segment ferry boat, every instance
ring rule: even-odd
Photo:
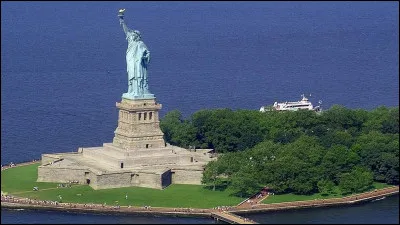
[[[313,107],[313,104],[306,98],[304,94],[301,94],[302,98],[300,101],[292,102],[286,102],[288,101],[281,103],[275,102],[272,107],[264,106],[263,105],[260,109],[260,112],[264,112],[273,110],[282,111],[291,111],[304,110],[308,110],[321,111],[321,106],[322,101],[321,100],[318,102],[320,105]]]

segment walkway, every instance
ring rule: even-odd
[[[240,216],[224,211],[219,211],[221,212],[214,211],[216,212],[212,212],[211,215],[213,218],[227,222],[231,224],[258,224],[254,221]]]
[[[368,192],[362,193],[340,198],[322,199],[309,200],[305,201],[284,202],[280,203],[260,204],[254,204],[249,208],[244,207],[241,205],[232,210],[228,210],[231,212],[248,212],[252,211],[255,212],[275,210],[289,209],[298,208],[321,207],[335,205],[339,205],[352,204],[360,202],[369,201],[376,199],[382,198],[386,196],[397,194],[399,193],[399,186],[395,186],[393,187],[389,187]]]
[[[260,203],[269,196],[269,192],[265,191],[265,188],[260,191],[247,199],[243,201],[236,206],[236,208],[241,208],[245,209],[252,208],[256,205],[258,204],[262,204]]]

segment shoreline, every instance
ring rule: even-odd
[[[150,209],[146,209],[142,207],[132,207],[122,206],[118,208],[115,207],[87,206],[81,204],[76,207],[72,207],[72,203],[58,203],[58,205],[44,205],[24,203],[18,201],[26,201],[27,199],[14,197],[12,201],[6,201],[2,199],[1,204],[1,208],[17,209],[40,210],[57,211],[81,213],[110,214],[116,214],[151,215],[171,216],[184,217],[207,217],[212,218],[212,213],[220,211],[215,209],[204,209],[153,207]],[[289,202],[265,204],[257,204],[250,208],[243,208],[241,209],[233,207],[224,211],[240,215],[245,214],[250,214],[274,211],[323,207],[333,207],[349,205],[359,204],[389,196],[399,194],[399,187],[396,186],[359,194],[341,198],[333,199],[314,200]]]
[[[245,208],[234,206],[224,209],[219,209],[181,208],[155,207],[122,206],[118,207],[112,206],[106,206],[99,204],[60,203],[49,201],[40,201],[12,196],[2,195],[1,200],[1,208],[12,209],[44,210],[80,213],[113,214],[154,215],[185,217],[207,217],[212,218],[212,213],[223,211],[240,215],[242,214],[257,213],[273,211],[310,208],[323,207],[333,207],[338,206],[359,204],[393,195],[399,194],[399,186],[394,186],[381,189],[376,189],[372,191],[356,194],[340,198],[323,199],[319,199],[303,201],[299,201],[275,203],[266,204],[262,203],[256,204]],[[19,166],[27,165],[40,162],[38,161],[19,163],[12,167],[2,168],[2,170]]]
[[[142,210],[135,207],[128,208],[126,207],[121,207],[120,209],[100,208],[71,208],[60,206],[49,206],[33,205],[17,203],[7,202],[1,202],[1,207],[5,209],[21,209],[34,210],[57,211],[79,213],[86,213],[101,214],[105,215],[109,214],[134,215],[152,216],[156,215],[163,216],[189,217],[211,217],[211,212],[181,212],[170,210],[172,211],[147,210],[149,211]]]
[[[316,208],[323,207],[330,207],[347,206],[359,204],[364,204],[376,200],[390,196],[399,194],[399,186],[395,186],[367,192],[352,195],[347,197],[327,199],[322,199],[303,201],[284,202],[280,203],[263,204],[259,204],[255,205],[250,209],[233,209],[229,212],[240,214],[249,213],[257,213],[271,211],[298,209]]]

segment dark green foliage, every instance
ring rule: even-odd
[[[373,183],[373,176],[371,172],[367,169],[360,167],[356,167],[350,172],[341,174],[340,180],[339,187],[342,192],[342,194],[353,193],[362,192],[368,189]]]
[[[362,125],[367,118],[365,111],[361,110],[351,110],[339,105],[333,105],[329,110],[324,112],[322,115],[322,121],[324,121],[331,129],[335,129],[346,130],[352,127],[359,128],[359,130],[362,126]]]
[[[335,194],[334,190],[335,184],[335,183],[330,180],[321,180],[317,182],[318,190],[322,195],[326,195]]]
[[[218,153],[238,151],[253,147],[256,144],[263,140],[264,136],[262,129],[258,124],[258,120],[255,116],[261,117],[260,113],[248,110],[238,111],[235,112],[228,109],[218,109],[216,110],[202,110],[195,113],[187,120],[183,120],[180,112],[175,110],[168,113],[160,123],[160,126],[165,135],[165,139],[166,141],[176,145],[186,147],[190,145],[195,146],[198,148],[214,148]]]
[[[380,107],[373,110],[369,113],[367,121],[363,124],[363,128],[366,132],[374,130],[376,131],[380,131],[382,133],[389,133],[394,134],[399,133],[399,109],[398,107],[394,108],[387,108],[383,106]]]
[[[276,193],[312,194],[318,192],[329,195],[336,191],[338,186],[345,193],[358,192],[367,188],[373,180],[390,184],[399,184],[399,107],[393,108],[380,107],[370,111],[360,109],[352,110],[339,105],[335,105],[320,114],[310,111],[283,112],[273,111],[263,113],[253,110],[239,110],[235,111],[228,109],[202,110],[195,113],[188,119],[183,119],[180,111],[173,111],[167,114],[161,121],[160,125],[165,135],[165,140],[169,143],[183,147],[194,145],[198,148],[214,148],[219,155],[217,160],[208,164],[204,172],[203,183],[211,189],[223,189],[228,188],[233,191],[239,196],[248,196],[256,193],[260,187],[267,186],[273,188]]]
[[[320,138],[321,143],[324,147],[328,148],[332,146],[333,145],[338,144],[343,145],[349,147],[351,146],[353,142],[353,138],[351,134],[350,133],[346,131],[334,130],[328,130],[328,132]]]
[[[160,121],[160,127],[164,134],[165,141],[174,145],[185,147],[189,147],[189,145],[195,146],[198,142],[196,138],[196,130],[189,122],[182,120],[182,114],[178,110],[174,110],[167,114],[164,119]]]
[[[332,181],[336,184],[340,183],[339,182],[339,178],[338,176],[342,173],[349,172],[354,166],[359,164],[360,158],[355,151],[349,150],[346,146],[340,145],[334,145],[328,149],[323,157],[322,161],[320,165],[321,170],[323,178]]]
[[[258,192],[262,187],[257,176],[257,170],[250,160],[246,165],[242,166],[241,170],[231,176],[230,180],[231,184],[229,188],[231,190],[238,196],[243,197],[249,197]]]
[[[399,134],[383,134],[378,131],[372,131],[368,133],[360,135],[357,140],[354,146],[361,158],[361,163],[372,171],[374,175],[374,180],[382,182],[386,182],[390,184],[399,184]]]
[[[212,187],[213,192],[214,190],[215,192],[216,188],[221,189],[225,188],[226,184],[226,179],[222,178],[221,176],[223,172],[223,165],[218,163],[215,161],[211,161],[208,165],[203,174],[202,181],[202,183],[209,187]]]

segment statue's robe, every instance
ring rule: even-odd
[[[133,37],[127,37],[128,41],[128,46],[126,54],[127,69],[129,84],[128,89],[128,93],[133,93],[134,96],[139,96],[144,94],[148,92],[146,83],[147,81],[147,72],[148,60],[142,58],[145,52],[148,51],[147,47],[142,40],[137,41],[133,40]]]

